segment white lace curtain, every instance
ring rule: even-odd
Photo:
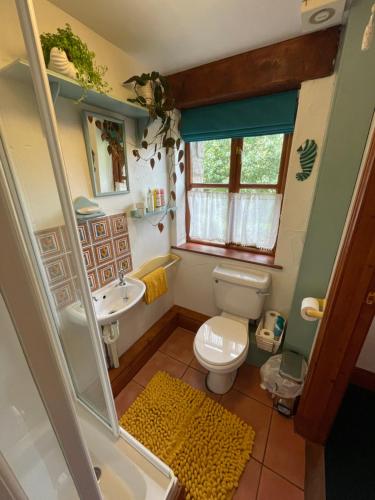
[[[244,246],[252,246],[262,249],[271,250],[276,242],[280,215],[282,194],[273,193],[264,193],[260,194],[246,193],[232,193],[189,191],[188,198],[190,213],[190,237],[194,239],[220,243],[233,243]]]

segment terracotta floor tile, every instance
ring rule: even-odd
[[[141,369],[134,377],[133,380],[139,384],[145,387],[150,380],[157,371],[166,371],[171,375],[178,378],[182,377],[182,376],[186,370],[187,365],[180,362],[159,351],[157,351],[145,365]]]
[[[252,426],[256,433],[252,456],[261,463],[263,461],[267,440],[272,413],[272,409],[262,404],[255,400],[244,395],[236,390],[233,389],[223,396],[220,403]]]
[[[193,347],[193,342],[194,338],[192,334],[188,331],[181,328],[177,328],[163,344],[159,350],[164,353],[188,365],[194,358]]]
[[[295,486],[265,467],[263,467],[262,470],[258,493],[257,500],[304,500],[304,492]]]
[[[144,389],[145,388],[132,380],[122,390],[115,399],[115,404],[118,418],[120,418],[125,412],[133,402]]]
[[[209,373],[208,372],[208,370],[203,367],[197,360],[195,356],[194,356],[193,360],[190,362],[190,366],[195,369],[205,374]]]
[[[239,368],[235,383],[234,388],[248,396],[253,398],[271,407],[273,406],[272,400],[268,392],[262,389],[260,386],[261,379],[260,378],[259,368],[245,363]]]
[[[234,495],[232,500],[256,500],[257,496],[257,492],[262,468],[261,464],[252,458],[251,457],[240,479],[239,486]]]
[[[206,376],[205,374],[199,371],[189,367],[182,378],[183,382],[184,381],[193,387],[202,391],[209,395],[213,400],[220,401],[221,395],[213,393],[207,389],[205,382]]]
[[[304,489],[305,461],[305,442],[303,438],[294,432],[293,425],[293,420],[280,415],[274,410],[272,417],[271,425],[264,462],[266,466],[278,474],[284,477],[301,488]]]

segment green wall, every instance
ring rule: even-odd
[[[305,322],[300,315],[300,305],[303,298],[307,296],[324,297],[326,293],[348,210],[353,193],[374,110],[375,100],[375,38],[370,49],[365,52],[361,52],[361,42],[364,29],[368,21],[373,0],[356,0],[352,6],[340,56],[335,93],[325,144],[323,151],[317,185],[292,305],[285,342],[285,348],[293,349],[308,357],[317,327],[317,322]]]

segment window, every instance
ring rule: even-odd
[[[187,143],[186,148],[188,213],[186,219],[187,241],[273,254],[277,236],[281,206],[292,134],[274,134],[236,139],[219,139]]]

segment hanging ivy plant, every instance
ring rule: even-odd
[[[70,25],[66,23],[65,28],[58,28],[56,33],[42,33],[40,36],[45,63],[47,67],[50,61],[50,55],[51,49],[55,47],[66,52],[68,60],[74,64],[76,71],[76,79],[84,90],[86,92],[92,88],[101,93],[108,93],[111,89],[109,85],[103,78],[107,70],[107,66],[95,65],[95,53],[90,51],[86,43],[81,40],[78,36],[73,33]]]
[[[153,71],[150,73],[144,73],[140,75],[133,76],[124,82],[124,85],[132,85],[136,97],[127,99],[130,102],[135,103],[148,110],[149,117],[148,122],[144,130],[140,148],[133,150],[133,154],[137,161],[141,160],[148,163],[153,170],[157,161],[162,160],[162,155],[161,151],[164,150],[169,161],[167,162],[169,171],[169,179],[174,186],[177,181],[177,176],[173,169],[176,158],[182,175],[184,168],[184,153],[180,133],[180,122],[176,120],[174,99],[171,95],[167,79],[157,71]],[[164,228],[162,221],[169,211],[172,221],[174,218],[174,213],[170,206],[174,204],[176,197],[175,190],[171,188],[165,213],[159,221],[155,224],[161,233]]]

